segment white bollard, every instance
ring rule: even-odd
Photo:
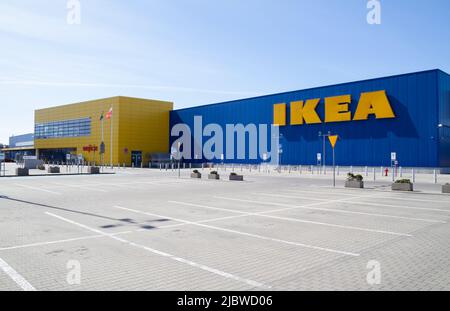
[[[435,169],[433,173],[434,175],[434,183],[437,184],[437,170]]]
[[[412,169],[412,179],[414,184],[416,179],[415,176],[415,171],[413,167]]]
[[[376,181],[376,170],[374,166],[373,171],[373,180]]]
[[[400,173],[400,177],[403,177],[403,171],[401,166],[399,169]]]

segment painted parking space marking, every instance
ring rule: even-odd
[[[97,192],[101,192],[105,193],[109,192],[109,191],[97,188],[88,187],[90,186],[88,185],[79,185],[67,184],[55,182],[51,183],[58,186],[59,186],[63,188],[66,187],[70,188],[74,188],[91,191]]]
[[[226,278],[241,282],[254,287],[265,289],[270,289],[271,287],[262,283],[258,282],[248,279],[237,276],[233,274],[229,273],[201,264],[158,250],[120,238],[115,236],[85,225],[66,218],[52,213],[46,212],[47,215],[54,217],[63,221],[87,230],[112,239],[125,244],[128,245],[145,250],[154,254],[156,254],[187,265],[212,273],[220,276]]]
[[[327,248],[301,243],[278,239],[260,235],[245,232],[214,226],[203,224],[205,223],[194,222],[177,218],[152,213],[148,212],[144,212],[120,206],[115,206],[115,208],[150,216],[161,217],[192,225],[214,230],[231,233],[244,236],[275,242],[285,244],[291,245],[317,250],[339,254],[344,255],[357,257],[361,255],[353,252],[345,251]],[[248,215],[244,215],[240,217],[247,216]]]
[[[22,276],[15,270],[5,261],[1,258],[0,259],[0,269],[18,285],[22,290],[27,291],[36,291],[36,289]]]
[[[22,184],[15,184],[16,186],[32,190],[39,191],[52,194],[55,195],[62,195],[61,193],[45,189]]]
[[[295,222],[311,224],[338,228],[352,230],[363,231],[367,232],[376,233],[386,234],[400,236],[411,237],[412,235],[405,233],[401,233],[374,229],[343,225],[306,220],[297,218],[277,216],[270,215],[266,215],[267,213],[271,213],[271,211],[268,211],[256,213],[250,213],[237,211],[228,209],[224,209],[220,208],[220,210],[242,214],[249,216],[254,216],[287,221],[291,222]],[[208,209],[217,209],[214,207],[190,203],[173,201],[168,201],[171,203],[188,206],[194,206],[203,208]]]
[[[315,194],[328,195],[333,194],[347,196],[356,196],[358,195],[343,192],[333,191],[332,192],[328,191],[315,191],[296,189],[283,189],[282,191],[291,193],[300,193]],[[334,190],[334,188],[330,188],[330,190]],[[330,187],[328,186],[322,186],[325,187]]]
[[[353,211],[338,209],[334,209],[320,208],[305,206],[298,206],[298,209],[303,209],[316,210],[332,212],[339,213],[343,213],[361,215],[390,218],[399,219],[409,220],[414,221],[418,221],[434,223],[448,223],[445,221],[430,219],[420,218],[401,216],[391,215],[387,214],[371,213]],[[275,197],[288,198],[300,198],[301,197],[287,195],[270,194],[264,193],[253,193],[259,195]],[[282,203],[273,203],[281,206],[285,204]],[[327,199],[316,199],[322,201]]]
[[[430,211],[445,212],[449,213],[450,210],[431,208],[414,207],[397,205],[385,204],[357,201],[359,202],[353,202],[350,200],[372,197],[370,196],[360,196],[356,197],[348,198],[333,200],[329,200],[316,203],[313,203],[307,206],[316,205],[321,205],[331,203],[340,202],[344,202],[348,204],[357,205],[366,205],[373,206],[388,207],[404,209],[412,209],[426,211]],[[262,201],[258,201],[242,199],[238,199],[229,197],[223,197],[215,196],[215,198],[227,199],[228,200],[237,201],[267,205],[274,205],[283,206],[287,204],[274,202]],[[293,210],[297,207],[292,207]],[[377,195],[372,195],[375,196]]]

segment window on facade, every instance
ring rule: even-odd
[[[39,123],[35,124],[35,139],[46,139],[57,138],[74,137],[91,136],[91,118],[84,118],[82,119],[70,120],[50,122],[46,123]]]

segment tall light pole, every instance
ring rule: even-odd
[[[323,134],[320,130],[319,132],[319,137],[322,137],[323,139],[323,166],[324,174],[326,174],[326,137],[327,137],[331,136],[331,132],[329,130],[327,134]]]

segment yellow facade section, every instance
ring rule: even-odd
[[[112,123],[112,161],[114,165],[122,164],[131,165],[131,151],[141,151],[144,164],[150,159],[145,155],[161,152],[167,153],[169,148],[169,115],[174,103],[162,101],[125,97],[120,96],[38,110],[35,111],[35,123],[39,124],[57,121],[62,121],[86,118],[91,118],[91,136],[75,137],[35,139],[35,147],[37,151],[45,149],[76,149],[72,154],[82,155],[86,161],[99,163],[111,164],[111,121]],[[102,140],[102,123],[100,119],[102,114],[104,115],[103,126],[105,149],[105,153],[102,160],[99,153]],[[96,153],[82,150],[89,145],[99,147]],[[112,119],[106,119],[106,113],[113,108]]]
[[[285,103],[281,103],[279,104],[275,104],[274,107],[274,119],[273,124],[276,126],[285,126],[286,124],[286,105]]]
[[[327,97],[325,100],[325,122],[329,123],[330,122],[338,122],[351,121],[351,113],[349,110],[349,105],[351,102],[351,95],[344,95],[342,96]]]
[[[291,125],[303,125],[304,123],[309,124],[314,124],[321,123],[320,117],[317,115],[316,109],[321,99],[312,99],[305,102],[303,101],[299,101],[291,102]]]

